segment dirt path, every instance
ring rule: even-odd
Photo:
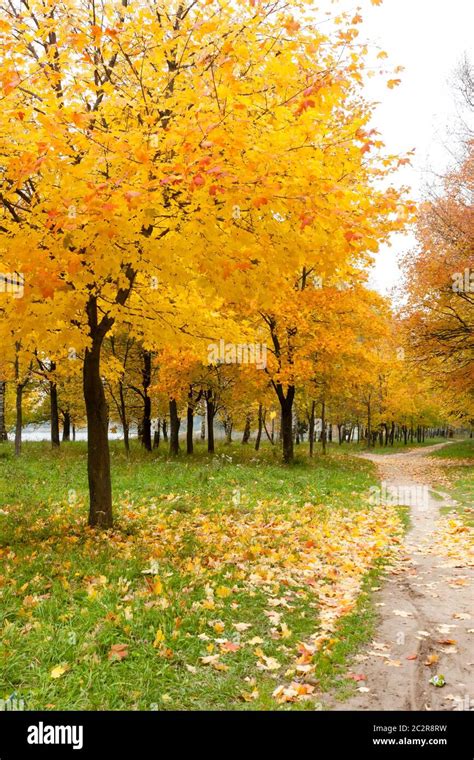
[[[474,684],[473,680],[474,652],[474,569],[465,552],[465,535],[461,529],[447,540],[438,531],[439,506],[453,505],[432,483],[444,482],[435,459],[430,459],[427,455],[446,443],[399,454],[382,455],[370,454],[362,455],[376,463],[387,493],[400,495],[400,505],[411,494],[411,528],[407,535],[400,560],[389,570],[380,590],[375,593],[375,601],[380,617],[375,638],[356,658],[351,671],[358,680],[361,674],[365,678],[357,681],[358,693],[344,702],[332,702],[329,709],[344,710],[433,710],[474,709]],[[428,680],[438,674],[444,674],[446,685],[441,688],[431,685]],[[437,492],[439,499],[434,498],[432,491]],[[453,542],[453,551],[448,550]]]

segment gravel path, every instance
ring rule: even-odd
[[[446,534],[447,519],[441,522],[446,533],[440,533],[439,507],[452,504],[447,495],[437,491],[437,499],[433,494],[443,480],[438,463],[427,456],[445,443],[398,454],[383,455],[369,454],[361,455],[377,464],[380,477],[388,493],[399,495],[401,504],[411,495],[411,527],[406,536],[400,560],[388,572],[379,591],[374,594],[380,617],[375,638],[356,658],[352,670],[357,679],[358,692],[346,701],[329,703],[328,708],[339,710],[447,710],[474,709],[474,625],[473,594],[474,567],[466,550],[467,540],[464,528],[451,525],[452,534]],[[447,682],[442,688],[429,684],[430,678],[442,674]]]

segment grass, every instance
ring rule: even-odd
[[[224,454],[211,458],[199,446],[193,458],[168,459],[164,449],[148,454],[135,445],[128,460],[119,442],[111,442],[116,528],[103,534],[86,529],[85,445],[81,443],[64,445],[54,453],[46,443],[25,443],[23,456],[15,459],[10,444],[0,446],[0,554],[3,566],[0,582],[0,698],[24,699],[26,709],[251,710],[315,709],[314,700],[278,704],[271,694],[293,665],[295,648],[315,631],[319,615],[318,602],[305,585],[280,574],[272,580],[273,564],[265,558],[271,552],[260,535],[250,535],[255,514],[262,515],[261,526],[301,514],[303,539],[308,502],[315,505],[323,525],[328,513],[366,509],[369,488],[376,483],[373,464],[336,451],[308,460],[302,445],[294,467],[281,467],[276,450],[266,446],[258,453],[239,444],[227,446]],[[368,574],[356,609],[341,619],[334,642],[313,656],[315,694],[340,683],[346,662],[371,632],[374,616],[366,594],[378,571],[376,565]],[[227,548],[225,532],[206,544],[206,566],[198,566],[204,546],[194,527],[208,524],[210,534],[223,515],[243,523],[251,551],[264,557],[255,567],[271,568],[265,585],[243,583],[240,564],[220,561]],[[266,670],[255,666],[258,650],[278,661],[278,668]],[[203,665],[200,658],[218,653],[225,670]],[[163,552],[161,537],[172,525],[176,541]],[[143,573],[157,564],[161,589],[154,586],[158,576]],[[284,626],[268,618],[269,609],[282,617]],[[244,632],[236,628],[242,621],[252,626]],[[274,564],[285,567],[285,555]],[[222,655],[222,646],[236,649]],[[115,645],[120,654],[109,659]]]
[[[440,463],[446,462],[446,466],[441,468],[450,483],[449,494],[456,502],[456,507],[441,507],[441,513],[445,514],[455,511],[467,525],[474,528],[474,439],[465,439],[467,440],[454,442],[445,448],[439,450],[432,455]]]
[[[393,445],[380,445],[377,441],[376,446],[368,448],[365,441],[361,443],[354,442],[350,443],[345,443],[339,446],[340,449],[349,453],[368,452],[379,454],[396,454],[423,448],[437,444],[446,442],[445,437],[435,437],[431,438],[426,438],[424,442],[419,443],[415,441],[404,444],[403,440],[395,440]],[[332,443],[332,448],[339,444]]]

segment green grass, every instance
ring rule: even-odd
[[[200,547],[192,531],[185,528],[191,515],[203,515],[212,522],[218,513],[252,514],[255,509],[267,509],[268,519],[309,502],[320,506],[322,519],[328,510],[367,508],[368,489],[376,483],[373,464],[335,452],[309,460],[302,445],[295,466],[285,467],[278,462],[279,452],[266,445],[256,456],[254,449],[237,444],[225,447],[225,453],[212,458],[200,447],[193,458],[168,459],[164,449],[148,454],[135,445],[128,460],[119,441],[111,444],[116,528],[109,534],[86,529],[86,499],[85,444],[66,444],[54,453],[46,443],[25,443],[23,456],[15,458],[10,444],[0,446],[0,510],[0,555],[3,567],[0,578],[0,699],[15,694],[30,709],[149,709],[315,710],[313,700],[278,705],[271,695],[293,661],[297,644],[314,632],[318,616],[317,600],[302,587],[275,587],[275,595],[284,594],[291,602],[283,617],[289,632],[287,639],[273,638],[266,614],[268,599],[257,586],[251,594],[240,586],[238,568],[225,567],[200,579],[185,568],[199,555]],[[341,638],[329,657],[327,651],[316,654],[317,692],[339,683],[346,662],[371,631],[372,616],[365,591],[355,612],[341,622]],[[153,555],[153,531],[160,531],[160,515],[168,515],[181,536],[171,552],[156,556],[165,593],[151,597],[143,571]],[[215,636],[241,645],[238,651],[221,656],[228,669],[222,672],[201,664],[200,657],[216,653]],[[257,636],[266,656],[277,658],[281,665],[277,672],[256,670],[255,646],[246,643]],[[213,587],[233,588],[230,596],[218,600],[214,609],[205,608],[206,586],[211,578]],[[119,662],[107,659],[112,645],[127,644],[128,656]],[[51,678],[51,669],[65,663],[69,669],[58,679]],[[249,630],[238,635],[233,623],[250,622]],[[153,648],[156,630],[163,631],[164,644]],[[241,695],[258,688],[258,697],[247,702]],[[141,535],[150,526],[150,544]]]
[[[474,439],[464,439],[466,440],[452,442],[447,446],[431,454],[434,457],[444,459],[455,459],[474,460]]]
[[[441,513],[445,514],[455,511],[464,521],[468,525],[474,528],[474,466],[474,438],[455,442],[444,448],[432,454],[442,465],[445,460],[447,465],[441,468],[450,482],[449,494],[456,502],[456,507],[441,507]],[[459,465],[454,464],[459,460]]]

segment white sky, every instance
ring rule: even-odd
[[[410,167],[402,167],[399,175],[401,184],[409,185],[413,189],[412,196],[416,201],[422,196],[424,185],[430,181],[430,169],[440,173],[449,164],[450,158],[447,148],[449,131],[456,122],[456,107],[453,91],[449,83],[457,66],[466,52],[474,60],[474,1],[465,0],[384,0],[381,6],[373,6],[369,0],[337,0],[334,4],[326,0],[319,3],[322,11],[333,9],[354,10],[360,6],[364,23],[359,26],[361,40],[367,39],[388,53],[389,58],[380,64],[402,65],[406,69],[393,77],[402,79],[402,84],[392,90],[386,87],[387,77],[375,77],[369,82],[368,93],[370,100],[379,101],[374,123],[390,152],[402,153],[415,148],[416,154]],[[391,246],[380,251],[370,285],[387,294],[400,279],[396,256],[413,247],[415,241],[412,235],[395,235]]]

